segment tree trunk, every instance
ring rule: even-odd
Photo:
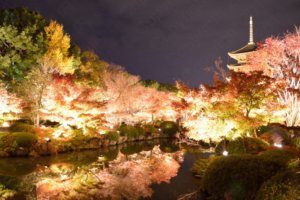
[[[39,111],[37,111],[36,115],[35,126],[38,127],[40,123],[40,118]]]
[[[254,137],[257,138],[258,137],[257,134],[256,128],[254,128],[253,133]]]

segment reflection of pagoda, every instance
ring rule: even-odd
[[[238,72],[244,72],[246,73],[252,70],[247,67],[246,59],[248,55],[255,51],[257,47],[255,43],[254,44],[253,29],[253,24],[252,15],[250,18],[249,26],[250,24],[249,40],[248,44],[241,48],[237,50],[229,52],[228,53],[229,56],[237,61],[237,63],[228,65],[228,68],[231,70]]]

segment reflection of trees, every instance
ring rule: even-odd
[[[83,167],[77,170],[72,176],[68,175],[50,177],[44,178],[37,182],[37,199],[79,199],[138,199],[142,197],[150,197],[153,191],[150,186],[154,183],[169,182],[172,177],[176,176],[181,162],[182,162],[183,156],[181,152],[171,153],[162,153],[156,145],[152,152],[143,151],[138,154],[127,155],[127,157],[121,154],[114,160],[109,162],[110,168],[99,169],[97,166],[101,161],[97,161],[92,165],[86,168]]]

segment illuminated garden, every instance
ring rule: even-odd
[[[0,10],[0,165],[0,199],[36,199],[40,200],[67,199],[161,199],[166,194],[172,199],[276,200],[299,200],[300,191],[300,28],[296,27],[293,32],[288,32],[279,37],[269,37],[259,44],[253,41],[252,17],[250,21],[250,40],[246,46],[228,54],[238,62],[227,67],[218,58],[215,63],[213,83],[194,88],[179,80],[172,84],[167,84],[152,80],[144,80],[137,75],[131,74],[123,67],[106,61],[93,52],[82,49],[74,43],[62,24],[54,20],[48,20],[37,12],[22,8]]]

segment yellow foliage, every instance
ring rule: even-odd
[[[47,51],[42,59],[50,64],[52,69],[51,70],[60,74],[64,74],[69,73],[73,74],[75,69],[73,64],[74,60],[73,56],[69,56],[70,40],[70,36],[65,33],[64,34],[63,26],[54,21],[51,21],[49,25],[50,26],[45,27],[45,31],[47,39]]]

